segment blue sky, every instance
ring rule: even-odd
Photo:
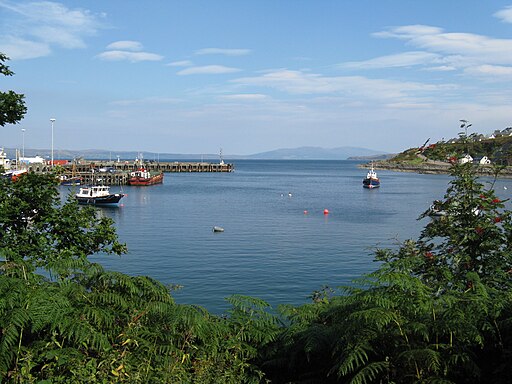
[[[473,131],[486,134],[512,125],[512,1],[450,0],[360,0],[356,1],[300,0],[133,1],[127,0],[91,1],[44,1],[0,0],[0,51],[12,58],[8,63],[15,76],[0,78],[0,89],[25,93],[28,112],[21,124],[4,126],[0,131],[0,146],[21,147],[23,128],[26,148],[49,148],[51,144],[51,117],[55,118],[54,141],[55,149],[88,149],[125,150],[179,153],[217,153],[221,147],[225,155],[255,153],[279,148],[356,146],[391,152],[421,145],[428,137],[433,141],[457,136],[459,118],[471,121]]]

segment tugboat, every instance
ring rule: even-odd
[[[110,205],[117,204],[125,195],[121,193],[112,194],[110,191],[109,186],[101,185],[96,186],[89,186],[81,187],[79,191],[75,196],[79,204],[94,205]]]
[[[135,164],[139,164],[139,168],[137,170],[130,173],[130,177],[127,184],[134,186],[146,186],[163,183],[164,174],[161,172],[157,174],[151,172],[146,169],[142,156],[142,154],[139,154],[139,157],[135,160]]]
[[[372,162],[371,167],[371,169],[369,170],[365,179],[363,179],[363,187],[366,188],[371,189],[380,187],[380,181],[375,171]]]

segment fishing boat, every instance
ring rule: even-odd
[[[138,157],[135,160],[135,165],[138,166],[137,170],[131,172],[128,180],[128,184],[134,186],[146,186],[163,183],[164,176],[163,172],[157,173],[150,172],[145,166],[142,153],[139,153]]]
[[[366,178],[363,179],[363,187],[366,188],[371,189],[380,187],[380,181],[375,171],[372,162],[371,168],[368,172]]]
[[[110,205],[117,204],[125,195],[121,193],[110,193],[110,189],[109,186],[103,185],[98,185],[96,186],[87,186],[81,187],[79,191],[75,196],[79,204],[96,205]]]
[[[164,174],[161,172],[156,174],[152,173],[143,166],[136,170],[130,173],[130,177],[128,181],[129,185],[136,186],[146,186],[163,183]]]
[[[77,186],[81,185],[82,179],[81,177],[76,175],[76,163],[74,159],[72,166],[72,168],[71,175],[60,175],[59,178],[60,185],[67,186]]]
[[[19,178],[28,173],[28,170],[24,169],[22,170],[9,170],[3,173],[2,176],[7,179],[13,182],[15,182],[19,180]]]
[[[81,177],[75,176],[60,175],[59,178],[60,185],[65,186],[77,186],[81,185]]]

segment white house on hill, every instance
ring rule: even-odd
[[[486,156],[483,156],[481,160],[480,158],[479,164],[484,165],[486,165],[491,164],[491,160]]]
[[[465,156],[459,159],[459,162],[460,164],[471,163],[473,162],[473,158],[468,154],[465,155]]]

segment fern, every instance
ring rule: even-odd
[[[368,364],[363,368],[356,373],[351,379],[350,384],[368,384],[376,382],[378,378],[383,376],[387,374],[390,366],[389,362],[385,361],[381,361],[379,362],[373,362]]]

